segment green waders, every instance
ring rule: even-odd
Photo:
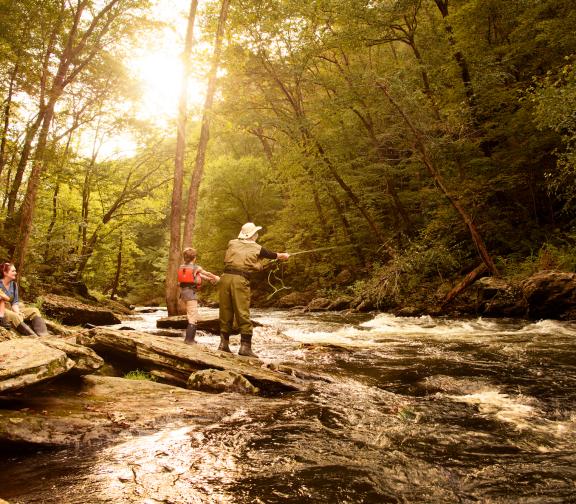
[[[250,318],[250,283],[248,279],[238,274],[224,273],[221,278],[219,284],[219,316],[220,322],[221,340],[219,349],[225,351],[230,351],[229,346],[229,337],[233,330],[234,319],[236,319],[240,332],[243,345],[243,353],[247,355],[249,351],[252,357],[256,355],[251,353],[252,324]]]

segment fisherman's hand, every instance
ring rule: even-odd
[[[215,284],[219,282],[220,280],[220,276],[216,275],[215,274],[213,280],[212,278],[212,283]]]
[[[277,259],[284,261],[288,260],[290,256],[290,254],[288,253],[277,253]]]

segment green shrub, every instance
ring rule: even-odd
[[[126,379],[135,380],[139,380],[156,381],[156,377],[155,377],[148,372],[141,370],[137,369],[131,371],[124,375],[125,380]]]

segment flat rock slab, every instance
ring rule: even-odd
[[[74,362],[74,366],[70,372],[74,374],[82,375],[87,374],[92,374],[104,365],[104,360],[91,349],[63,339],[59,339],[55,337],[50,336],[48,337],[42,337],[40,341],[45,345],[51,348],[59,350],[65,353]]]
[[[187,345],[180,341],[169,340],[163,337],[135,331],[120,331],[107,328],[95,328],[79,334],[76,343],[92,348],[102,357],[119,358],[135,360],[145,368],[153,372],[158,371],[157,376],[170,376],[170,380],[185,388],[190,374],[200,370],[211,369],[232,371],[244,377],[265,395],[273,395],[281,393],[303,390],[306,386],[304,381],[294,376],[261,367],[262,363],[255,359],[249,359],[209,349],[202,345]]]
[[[176,316],[166,317],[157,320],[156,325],[158,329],[186,329],[188,323],[186,315],[180,315]],[[203,331],[213,334],[220,334],[220,326],[218,318],[204,318],[200,317],[197,322],[197,329]],[[254,328],[263,325],[253,320],[252,321]],[[239,334],[239,330],[235,330],[232,334]]]
[[[111,310],[83,303],[74,298],[70,297],[49,294],[41,297],[42,307],[42,311],[48,316],[58,320],[67,325],[82,325],[86,324],[99,325],[111,325],[120,323],[121,321]]]
[[[68,371],[76,364],[67,357],[66,353],[60,350],[48,347],[36,339],[28,338],[23,338],[0,342],[0,392],[15,390],[48,380]]]

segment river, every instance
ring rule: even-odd
[[[216,422],[181,425],[89,452],[77,449],[12,456],[0,464],[0,495],[11,502],[36,503],[348,503],[576,503],[576,324],[546,320],[538,322],[488,319],[454,320],[429,318],[399,318],[386,314],[346,316],[334,313],[313,314],[273,311],[254,311],[254,318],[266,325],[256,331],[254,348],[263,360],[296,365],[312,373],[330,377],[332,382],[317,382],[307,391],[262,401],[238,396],[236,411]],[[159,311],[129,325],[142,330],[151,327],[163,312]],[[135,475],[136,468],[139,489],[127,491],[123,483]],[[200,334],[199,342],[216,347],[216,337]]]

